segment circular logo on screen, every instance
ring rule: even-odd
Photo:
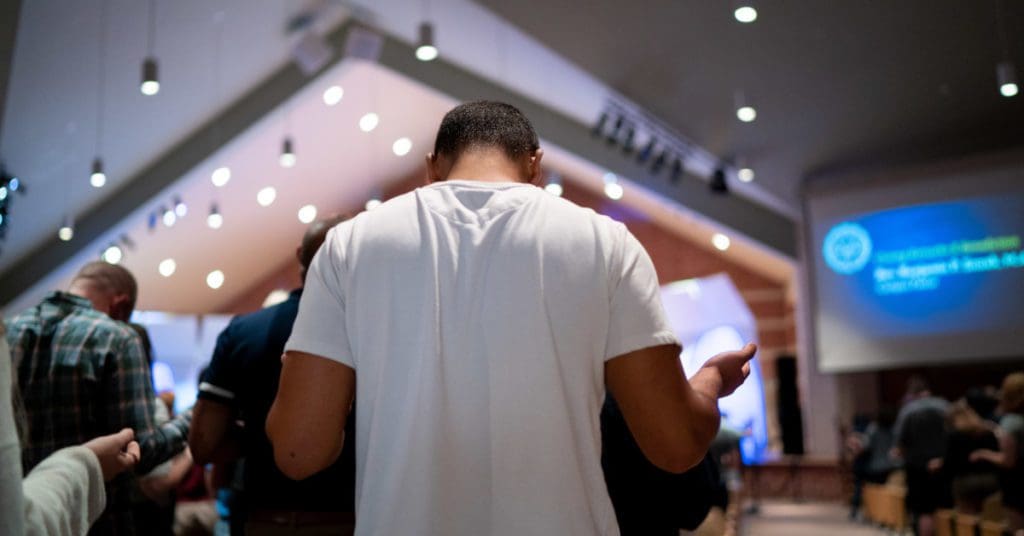
[[[830,230],[824,239],[823,252],[825,260],[829,267],[838,273],[848,275],[860,271],[870,260],[872,245],[868,232],[862,226],[852,223],[841,223]]]

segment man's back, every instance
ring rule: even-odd
[[[625,227],[526,184],[446,181],[409,193],[334,229],[309,273],[299,321],[287,348],[335,359],[357,370],[357,533],[361,534],[618,534],[601,470],[599,414],[604,395],[604,361],[643,347],[677,343],[662,316],[656,279],[649,259]]]
[[[8,324],[8,339],[25,409],[28,426],[28,446],[23,453],[23,464],[26,471],[60,448],[82,443],[94,437],[115,432],[125,425],[117,405],[121,398],[110,396],[122,386],[112,383],[112,374],[119,369],[114,360],[133,351],[142,352],[137,337],[128,327],[93,309],[86,299],[65,293],[53,293],[38,305],[12,318]],[[128,384],[132,378],[124,377],[118,380]]]
[[[245,424],[243,432],[245,505],[252,510],[329,511],[352,512],[354,499],[354,448],[348,447],[334,466],[308,479],[296,482],[281,474],[275,465],[272,452],[264,430],[267,414],[276,394],[281,367],[281,355],[296,315],[301,291],[292,292],[286,301],[253,313],[236,317],[220,335],[212,360],[200,386],[199,399],[211,400],[231,406]]]
[[[946,449],[946,412],[949,404],[941,398],[928,396],[907,402],[901,409],[894,427],[894,433],[897,445],[901,450],[905,463],[914,467],[925,467],[930,459],[943,457]]]

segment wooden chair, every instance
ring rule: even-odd
[[[863,490],[863,504],[864,514],[867,519],[873,523],[882,524],[882,510],[881,506],[882,498],[882,486],[874,484],[865,484]]]
[[[888,518],[890,522],[890,528],[898,534],[902,534],[907,527],[907,519],[905,503],[906,490],[904,486],[886,485],[885,490],[887,499],[888,513]]]
[[[980,534],[983,536],[1003,536],[1009,530],[1009,526],[1003,522],[987,521],[983,520],[980,525],[981,529]]]
[[[979,523],[979,519],[977,516],[959,513],[957,512],[955,522],[956,531],[955,536],[977,536],[977,531]]]
[[[934,518],[935,518],[935,522],[936,536],[954,536],[954,511],[947,509],[941,509],[936,511]]]

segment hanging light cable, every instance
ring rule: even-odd
[[[154,53],[154,48],[156,28],[156,9],[155,0],[149,0],[148,7],[148,25],[147,48],[147,56],[144,60],[142,66],[142,74],[140,86],[140,90],[143,95],[150,96],[155,95],[159,92],[160,86],[158,75],[158,65]]]
[[[103,161],[101,156],[102,140],[104,132],[103,126],[105,106],[104,94],[105,90],[105,61],[106,57],[105,50],[106,24],[106,0],[100,0],[99,18],[100,18],[97,52],[97,85],[95,135],[95,153],[90,178],[90,184],[96,188],[102,188],[106,183],[107,178],[104,171]]]
[[[1001,95],[1008,98],[1016,96],[1019,92],[1016,73],[1016,69],[1010,55],[1010,47],[1005,25],[1002,1],[996,0],[996,16],[997,32],[999,37],[1002,54],[1002,59],[997,65],[996,69],[998,89]]]

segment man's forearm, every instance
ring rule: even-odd
[[[721,376],[715,367],[707,367],[699,370],[689,381],[693,396],[691,405],[692,415],[692,422],[691,429],[694,442],[699,446],[701,451],[706,451],[717,434],[721,419],[717,401],[723,385]]]
[[[189,428],[192,416],[191,409],[147,433],[142,434],[137,437],[141,451],[141,457],[135,469],[137,474],[146,474],[156,466],[171,458],[183,450],[187,443]]]

